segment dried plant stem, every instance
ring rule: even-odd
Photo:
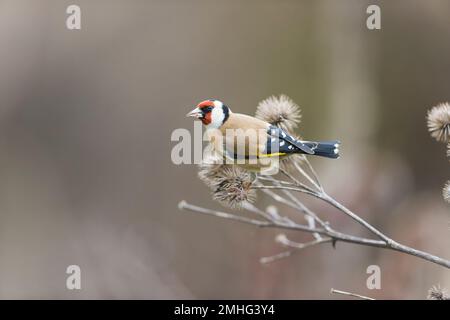
[[[450,268],[450,261],[430,254],[426,252],[411,248],[402,244],[398,243],[381,232],[366,221],[331,197],[323,191],[315,192],[311,192],[303,190],[301,186],[297,189],[291,187],[279,186],[279,188],[296,191],[308,194],[323,200],[336,208],[345,214],[382,239],[385,244],[385,248],[388,248],[400,252],[406,253],[429,261]],[[292,179],[295,184],[296,180]]]
[[[304,193],[311,195],[328,203],[335,207],[363,226],[369,230],[383,240],[388,243],[394,241],[388,237],[364,220],[347,208],[328,195],[323,190],[315,191],[307,187],[296,179],[291,175],[285,171],[283,173],[289,177],[298,187],[284,186],[286,185],[264,186],[255,186],[252,188],[261,189],[280,189],[287,190],[296,191]],[[304,171],[300,172],[304,175]]]
[[[287,205],[293,208],[298,210],[306,215],[314,218],[321,226],[325,228],[328,226],[326,222],[322,221],[315,213],[310,210],[300,201],[288,190],[282,190],[285,195],[290,198],[290,201],[284,198],[271,190],[268,190],[268,188],[261,188],[263,192],[271,196],[274,200]],[[273,178],[265,178],[264,180],[274,183],[276,186],[280,186],[279,181]],[[257,176],[259,180],[263,180],[261,176]],[[262,186],[261,184],[257,184],[258,186]]]
[[[271,256],[265,257],[261,257],[260,259],[260,263],[262,264],[266,264],[274,262],[274,261],[289,257],[290,257],[293,252],[297,252],[293,250],[289,250]]]
[[[376,299],[365,296],[349,292],[338,290],[332,288],[330,291],[330,293],[334,294],[338,294],[355,297],[365,300],[374,300]]]
[[[423,251],[418,250],[399,243],[390,238],[377,229],[371,225],[366,221],[351,211],[331,197],[324,193],[323,193],[320,199],[322,199],[335,207],[372,232],[382,239],[386,243],[386,248],[418,257],[443,266],[450,268],[450,260],[443,259]]]
[[[362,238],[345,234],[332,230],[329,231],[321,228],[311,228],[308,226],[295,223],[292,224],[279,221],[269,221],[253,219],[248,218],[237,215],[214,210],[201,207],[190,204],[185,201],[181,201],[178,208],[190,211],[215,216],[221,218],[233,220],[243,223],[255,225],[259,227],[268,227],[303,231],[311,233],[315,233],[316,232],[323,235],[327,235],[336,240],[346,242],[355,243],[378,247],[385,247],[385,243],[382,241]]]
[[[266,189],[262,189],[262,193],[263,192],[271,197],[276,201],[280,203],[284,204],[294,209],[296,209],[298,210],[299,208],[294,202],[290,201],[279,195],[271,190]]]
[[[276,182],[281,185],[285,185],[296,186],[293,183],[281,180],[277,180],[273,178],[270,176],[266,176],[258,175],[258,180],[272,182]]]
[[[377,240],[354,236],[336,231],[330,227],[326,229],[322,228],[313,228],[309,226],[296,223],[292,221],[278,220],[274,219],[268,215],[263,217],[267,220],[250,219],[246,217],[205,208],[189,204],[182,200],[179,204],[179,208],[190,211],[215,216],[221,218],[237,221],[242,223],[251,224],[260,227],[268,227],[302,231],[310,233],[316,233],[331,238],[333,243],[339,241],[373,247],[384,248],[400,252],[418,257],[445,267],[450,269],[450,261],[444,259],[425,252],[414,249],[398,243],[388,238],[391,241]]]
[[[309,161],[305,159],[300,163],[294,162],[294,166],[297,172],[310,186],[302,182],[285,169],[280,168],[280,172],[290,181],[279,180],[272,176],[257,175],[255,179],[250,179],[251,175],[243,171],[231,171],[232,175],[229,179],[233,178],[233,188],[220,190],[221,198],[229,199],[231,194],[233,199],[241,197],[243,192],[249,194],[253,190],[261,190],[279,203],[286,205],[296,210],[304,215],[307,224],[300,224],[287,217],[280,216],[276,208],[266,212],[251,204],[251,197],[239,200],[242,208],[259,216],[261,219],[254,219],[239,215],[199,207],[182,201],[179,205],[180,209],[185,209],[190,211],[214,216],[225,219],[232,220],[261,227],[267,227],[301,231],[311,233],[315,239],[309,243],[296,245],[286,240],[284,244],[293,249],[300,249],[312,245],[328,242],[332,242],[334,246],[337,241],[388,249],[414,256],[450,269],[450,261],[416,249],[406,246],[395,241],[373,226],[368,222],[326,193]],[[374,239],[355,236],[340,232],[332,228],[329,223],[324,221],[315,213],[307,207],[294,194],[296,193],[307,194],[332,206],[363,227],[379,239]],[[270,261],[289,256],[291,252],[285,252],[265,260]],[[244,183],[249,186],[244,188]],[[306,171],[302,166],[306,166]]]
[[[322,192],[318,194],[317,193],[316,197],[321,199],[330,204],[341,211],[348,216],[376,235],[387,243],[393,242],[393,241],[381,232],[367,222],[363,219],[338,202],[333,198],[328,195],[324,192]]]
[[[394,241],[389,238],[381,232],[364,220],[331,197],[324,192],[317,192],[306,190],[302,187],[295,187],[278,185],[272,186],[260,185],[256,185],[251,188],[258,189],[280,189],[285,190],[296,191],[308,194],[320,199],[332,205],[369,230],[383,240],[388,243]]]
[[[288,172],[285,170],[281,168],[280,167],[280,171],[286,176],[291,179],[294,183],[294,184],[303,189],[306,191],[313,193],[316,193],[316,191],[306,185],[302,183],[293,176]],[[306,177],[307,175],[302,171],[300,172]]]
[[[185,201],[181,201],[178,205],[179,209],[200,213],[226,219],[237,221],[242,223],[251,224],[260,227],[267,227],[285,229],[302,231],[312,233],[317,233],[328,236],[335,240],[346,242],[361,244],[377,247],[385,247],[385,242],[371,239],[368,239],[341,233],[332,229],[327,230],[320,228],[312,228],[306,225],[295,223],[287,223],[283,221],[273,220],[268,221],[266,220],[262,220],[252,219],[233,214],[205,208],[190,204]]]
[[[322,188],[318,182],[319,181],[315,180],[309,175],[306,172],[298,163],[294,161],[294,165],[297,170],[318,190],[322,190]]]
[[[277,236],[277,241],[286,246],[293,248],[295,250],[290,250],[279,253],[271,256],[265,257],[260,258],[260,263],[265,264],[273,262],[280,259],[286,258],[290,256],[294,253],[306,248],[318,245],[325,243],[331,242],[334,240],[330,238],[323,238],[308,242],[304,243],[300,243],[294,242],[288,239],[287,239],[285,235],[281,234],[282,235]]]
[[[324,238],[304,243],[299,243],[289,240],[284,234],[280,234],[277,238],[277,242],[278,242],[286,246],[297,249],[302,249],[317,245],[324,243],[328,243],[333,241],[333,239],[329,238]]]
[[[281,190],[293,201],[294,201],[297,206],[298,210],[299,210],[308,216],[313,217],[325,230],[329,227],[327,222],[326,222],[321,219],[312,211],[308,208],[300,201],[289,191],[285,190]]]
[[[178,205],[179,209],[184,210],[182,209],[193,211],[204,214],[211,215],[221,218],[233,220],[238,221],[243,223],[252,224],[261,227],[267,227],[273,225],[267,221],[263,221],[255,219],[251,219],[244,217],[236,215],[208,209],[201,207],[192,205],[182,200]]]
[[[406,253],[429,261],[446,267],[450,269],[450,261],[445,259],[440,258],[423,251],[417,250],[401,244],[395,241],[387,236],[360,217],[344,206],[324,192],[311,192],[303,190],[302,187],[296,189],[296,188],[282,186],[278,186],[278,188],[283,189],[292,190],[308,194],[325,201],[339,210],[382,239],[384,243],[384,247],[400,252]],[[295,182],[295,179],[292,180]]]
[[[328,228],[328,224],[321,220],[315,213],[310,210],[289,191],[287,190],[282,190],[285,195],[290,198],[291,201],[287,200],[271,190],[263,189],[263,191],[271,196],[275,200],[288,205],[296,209],[305,215],[305,219],[306,219],[310,227],[315,228],[317,221],[324,229]],[[276,185],[280,185],[277,180],[272,177],[270,181]],[[321,239],[321,234],[315,233],[312,235],[317,239]]]
[[[303,162],[305,163],[312,174],[316,182],[319,187],[319,188],[322,192],[324,190],[322,185],[316,172],[313,167],[310,163],[308,159],[307,160],[306,156]],[[296,168],[300,166],[298,163],[295,163]]]
[[[311,191],[302,187],[296,187],[276,185],[274,186],[260,185],[256,185],[251,187],[253,188],[251,189],[279,189],[303,192],[303,193],[308,194],[315,196],[317,196],[317,194],[315,191]]]

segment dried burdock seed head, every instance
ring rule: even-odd
[[[224,164],[223,159],[218,156],[212,155],[205,157],[199,168],[198,176],[212,191],[213,199],[218,201],[225,206],[233,208],[240,208],[246,202],[253,202],[256,198],[256,190],[252,189],[252,185],[256,177],[246,170],[236,166]]]
[[[432,300],[449,300],[450,298],[450,297],[445,289],[440,287],[440,285],[436,285],[438,286],[433,286],[433,287],[429,289],[427,299]]]
[[[447,102],[439,104],[428,111],[427,117],[427,121],[428,129],[432,137],[436,139],[437,141],[446,143],[450,142],[450,104]]]
[[[443,188],[442,192],[443,198],[446,202],[450,203],[450,181],[447,181]]]
[[[210,155],[205,157],[202,162],[199,166],[198,176],[207,186],[211,187],[215,183],[215,179],[222,176],[221,171],[230,166],[223,163],[223,159],[216,155]]]
[[[249,172],[239,167],[233,166],[229,166],[222,169],[219,174],[215,176],[211,185],[213,198],[225,206],[233,208],[241,208],[244,203],[246,202],[253,203],[256,199],[256,190],[251,188],[256,177]]]
[[[272,124],[290,132],[291,132],[297,127],[301,120],[300,107],[295,103],[291,99],[285,95],[281,95],[278,97],[272,96],[260,102],[257,108],[256,117]]]

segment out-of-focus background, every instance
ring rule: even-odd
[[[376,297],[392,299],[425,298],[431,285],[450,287],[450,275],[447,269],[395,252],[340,243],[307,249],[283,260],[261,266],[259,258],[286,250],[273,242],[277,233],[177,210],[179,200],[217,209],[226,210],[210,199],[208,190],[197,177],[195,165],[175,166],[171,161],[171,132],[177,128],[193,129],[193,122],[184,116],[198,101],[212,97],[223,99],[234,111],[253,114],[259,101],[273,94],[285,93],[302,107],[303,120],[299,132],[310,139],[341,139],[343,146],[340,160],[311,159],[328,192],[399,242],[445,257],[450,258],[450,208],[442,201],[441,190],[450,173],[444,145],[434,142],[427,132],[425,117],[429,107],[450,99],[450,2],[446,0],[362,1],[358,0],[300,1],[162,1],[38,1],[0,0],[0,298],[287,298],[342,298],[328,293],[331,287]],[[369,236],[339,212],[309,201],[312,206],[342,230],[357,235]],[[81,6],[82,30],[71,31],[66,28],[66,9],[71,3]],[[381,7],[381,30],[371,31],[366,28],[366,7],[374,2]],[[73,264],[81,266],[82,290],[66,290],[66,267]],[[381,290],[366,289],[366,267],[376,264],[382,271]],[[292,240],[302,241],[308,239],[304,234],[288,233]],[[271,203],[261,195],[256,203],[263,208]]]

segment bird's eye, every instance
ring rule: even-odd
[[[207,113],[211,111],[212,111],[212,107],[210,106],[203,108],[203,112],[206,113]]]

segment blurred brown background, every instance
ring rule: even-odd
[[[393,252],[338,243],[336,251],[329,246],[311,248],[269,265],[260,265],[259,258],[285,250],[274,243],[275,232],[178,211],[177,205],[180,200],[220,209],[220,205],[211,201],[206,187],[197,179],[195,165],[172,165],[170,134],[176,128],[193,128],[192,121],[184,116],[197,101],[212,97],[225,101],[233,110],[253,114],[259,101],[273,94],[286,93],[303,108],[302,135],[311,139],[340,138],[343,156],[337,161],[311,159],[328,192],[398,241],[449,259],[450,209],[441,198],[441,189],[450,174],[444,146],[428,136],[425,120],[427,109],[438,102],[450,100],[450,1],[358,1],[199,1],[40,1],[0,0],[0,298],[326,298],[342,298],[328,294],[331,287],[381,298],[425,298],[429,287],[435,284],[450,287],[450,271],[418,259]],[[342,230],[365,236],[360,228],[332,208],[307,201]],[[82,29],[76,32],[65,29],[66,9],[69,4],[78,4],[82,11]],[[67,265],[78,264],[82,271],[82,291],[68,291],[65,286]],[[366,267],[372,264],[382,267],[382,290],[366,289]],[[381,31],[366,30],[367,5],[381,5]],[[294,240],[307,240],[304,235],[288,234]],[[258,205],[267,206],[270,202],[260,195]]]

